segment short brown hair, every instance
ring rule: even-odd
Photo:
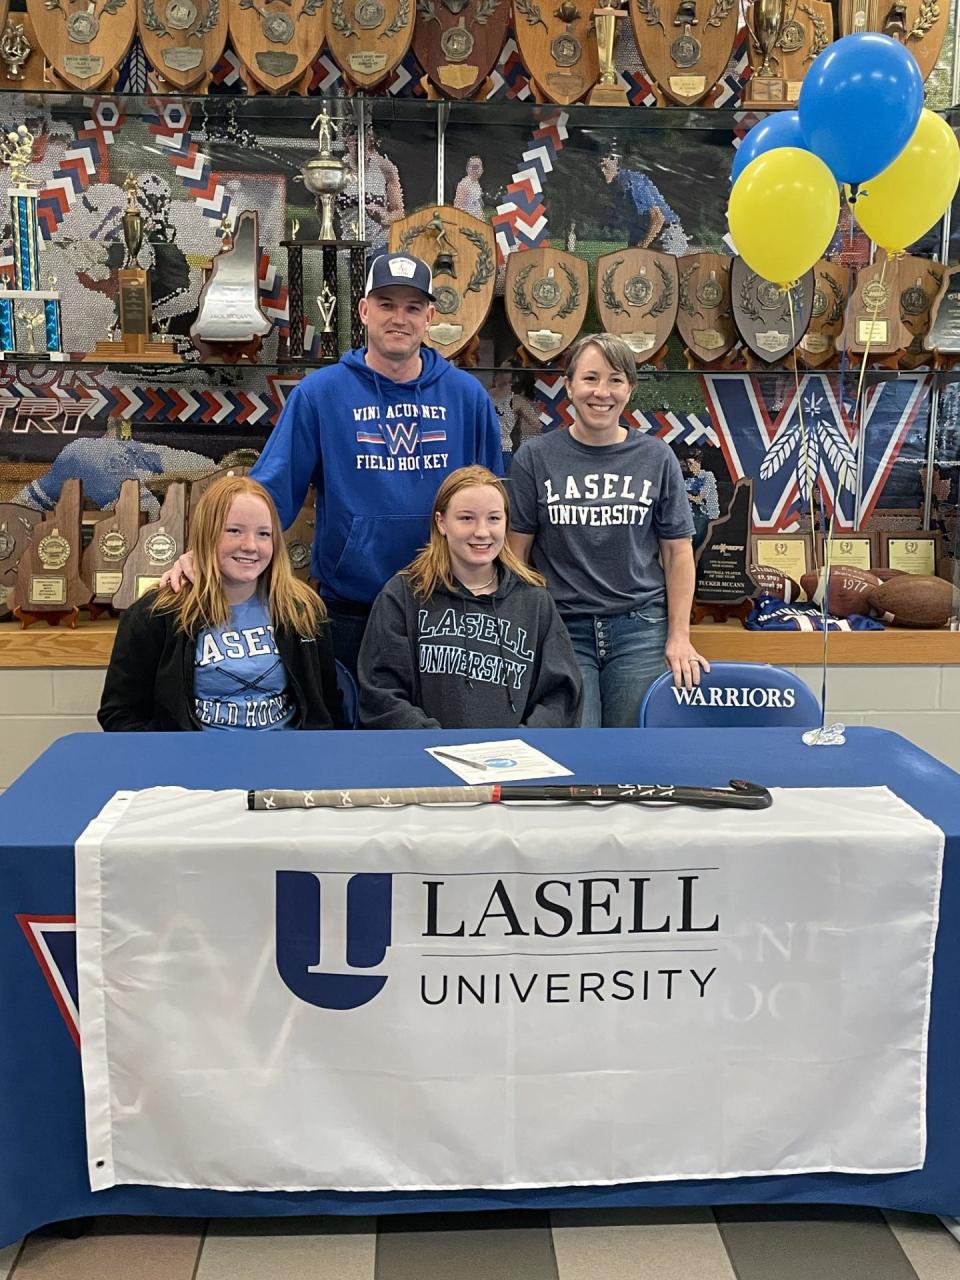
[[[565,364],[564,375],[568,380],[574,375],[577,364],[587,348],[593,346],[597,348],[603,357],[612,368],[624,374],[633,388],[639,382],[634,353],[623,339],[611,333],[603,332],[598,334],[587,334],[577,338],[568,351]]]

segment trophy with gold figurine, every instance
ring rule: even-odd
[[[745,18],[749,33],[748,54],[753,73],[744,93],[743,105],[768,108],[792,108],[797,105],[804,75],[814,60],[833,41],[834,29],[833,9],[828,0],[791,0],[769,0],[755,0],[749,7],[754,12]]]
[[[149,273],[137,264],[143,241],[143,216],[139,207],[136,175],[129,172],[124,184],[127,202],[121,221],[126,254],[124,267],[117,272],[120,330],[120,339],[99,340],[94,352],[86,356],[87,360],[99,360],[179,363],[182,359],[169,342],[151,339],[152,323],[152,309]]]
[[[321,220],[319,238],[315,240],[297,240],[299,222],[294,220],[290,238],[280,242],[288,257],[288,293],[290,313],[289,353],[292,359],[303,359],[305,328],[303,270],[303,248],[321,249],[323,288],[317,299],[322,329],[319,325],[321,358],[336,358],[338,351],[336,315],[346,300],[338,298],[338,252],[343,250],[349,253],[351,339],[354,346],[362,345],[362,331],[357,311],[365,279],[365,254],[369,243],[355,238],[338,238],[334,222],[334,202],[347,183],[347,169],[344,160],[333,153],[333,145],[339,130],[336,121],[323,106],[311,127],[317,130],[318,151],[302,167],[298,179],[315,198]]]
[[[613,53],[616,36],[617,21],[626,17],[625,11],[619,7],[619,0],[606,0],[606,2],[593,10],[594,25],[597,39],[600,70],[599,80],[588,96],[588,105],[595,106],[628,107],[628,103],[625,90],[621,84],[613,63]]]
[[[0,346],[4,355],[28,356],[41,360],[63,360],[60,295],[52,290],[56,278],[48,277],[48,290],[41,287],[40,255],[44,248],[37,223],[37,202],[39,191],[24,175],[32,157],[34,137],[24,124],[0,139],[0,159],[9,166],[12,186],[8,190],[14,257],[14,288],[8,288],[5,280],[0,281]]]
[[[787,81],[783,75],[778,45],[788,20],[786,14],[786,0],[753,0],[744,16],[750,40],[750,50],[757,63],[744,91],[742,105],[746,108],[775,108],[789,105]]]

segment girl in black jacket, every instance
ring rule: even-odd
[[[197,568],[196,580],[175,594],[167,588],[149,592],[121,617],[97,718],[105,730],[329,729],[341,723],[341,703],[325,607],[314,591],[294,577],[284,547],[276,509],[266,489],[246,476],[227,476],[211,485],[197,505],[189,536]]]

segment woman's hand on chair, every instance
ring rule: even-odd
[[[692,688],[700,683],[701,672],[710,672],[710,662],[696,651],[689,639],[668,639],[665,649],[665,662],[672,672],[675,685],[681,687]]]

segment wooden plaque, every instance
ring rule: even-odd
[[[299,579],[305,581],[309,578],[313,546],[316,527],[315,491],[312,486],[308,491],[301,510],[291,526],[284,533],[284,540],[294,574]]]
[[[436,314],[427,332],[426,343],[448,358],[459,353],[480,330],[492,304],[495,280],[495,244],[492,228],[481,220],[449,205],[423,207],[390,226],[389,251],[411,253],[432,266]]]
[[[810,322],[815,288],[813,270],[809,271],[788,291],[752,272],[742,258],[735,257],[731,272],[731,291],[735,323],[740,336],[751,351],[766,363],[774,363],[787,357],[803,337]]]
[[[713,0],[703,3],[691,0],[630,0],[629,9],[637,46],[642,60],[651,77],[666,97],[682,105],[691,105],[702,100],[723,74],[730,60],[738,29],[739,5],[732,0]]]
[[[904,44],[914,57],[920,69],[922,77],[926,81],[936,65],[941,53],[947,31],[951,7],[942,0],[902,0],[902,4],[894,3],[889,0],[880,0],[878,12],[880,25],[878,29]]]
[[[221,56],[225,47],[228,28],[227,0],[138,0],[138,34],[145,53],[158,75],[177,88],[188,89],[203,82]]]
[[[946,268],[938,293],[931,308],[931,322],[929,330],[923,341],[926,350],[935,350],[944,354],[960,353],[960,266]]]
[[[637,357],[648,359],[664,346],[676,321],[679,304],[679,275],[677,257],[647,249],[628,248],[599,257],[596,264],[596,302],[603,330],[616,334],[626,342]]]
[[[796,6],[788,5],[784,24],[775,51],[779,64],[779,73],[786,82],[786,101],[780,105],[790,108],[796,107],[803,79],[812,62],[834,39],[834,23],[832,5],[826,0],[802,0]],[[748,42],[748,52],[752,66],[757,70],[761,60],[751,38]]]
[[[325,33],[330,52],[349,80],[360,87],[370,87],[383,81],[404,58],[412,42],[415,13],[415,0],[326,0],[324,7],[326,12]]]
[[[584,97],[599,79],[599,59],[596,36],[593,29],[593,0],[562,0],[557,8],[544,0],[514,0],[514,27],[522,61],[544,96],[559,105],[569,105]]]
[[[52,512],[36,523],[29,543],[21,555],[17,568],[17,580],[13,595],[13,608],[22,621],[35,615],[73,613],[90,600],[91,592],[79,576],[82,540],[81,519],[81,485],[79,479],[68,479],[63,485],[60,498]]]
[[[720,254],[704,252],[680,257],[678,261],[679,281],[679,306],[677,318],[677,329],[692,355],[706,363],[717,360],[735,345],[737,338],[733,317],[730,288],[731,258]]]
[[[66,0],[26,0],[26,7],[42,50],[56,77],[65,84],[81,90],[93,89],[106,84],[130,49],[137,23],[137,0],[95,0],[87,5],[75,5]]]
[[[174,564],[185,548],[186,485],[182,482],[175,482],[168,487],[157,521],[144,525],[140,530],[134,550],[128,556],[123,567],[122,582],[112,601],[114,607],[120,609],[129,607],[149,589],[157,585],[162,574]]]
[[[817,534],[817,543],[820,550],[820,562],[824,567],[829,560],[830,567],[854,567],[868,572],[877,567],[879,559],[877,534],[863,531],[852,532],[844,530],[835,532],[829,539],[825,539],[822,534]]]
[[[871,354],[887,354],[907,348],[911,337],[902,322],[899,301],[899,283],[896,263],[886,261],[881,251],[874,263],[861,269],[857,274],[847,312],[848,318],[842,341],[848,352],[864,353],[868,340]]]
[[[229,27],[231,42],[253,81],[271,92],[280,93],[293,87],[311,68],[321,49],[324,38],[324,0],[299,0],[294,9],[286,0],[221,0],[229,6]]]
[[[813,568],[813,554],[812,539],[810,533],[782,533],[771,532],[753,535],[751,563],[759,565],[767,565],[780,571],[799,584],[802,576]]]
[[[507,318],[517,338],[536,360],[548,364],[570,345],[582,328],[589,298],[589,276],[587,262],[569,253],[548,246],[511,254],[506,261],[505,296]]]
[[[33,530],[41,518],[41,513],[30,508],[11,503],[0,503],[0,618],[6,617],[13,609],[13,591],[17,576],[17,565],[32,536]]]
[[[511,13],[509,0],[418,0],[412,47],[420,64],[445,98],[466,99],[477,93],[494,67],[507,38]]]
[[[942,534],[938,531],[919,531],[913,532],[891,531],[880,531],[881,567],[899,570],[903,572],[936,577],[938,564],[942,555]]]
[[[91,541],[82,554],[82,577],[93,593],[92,604],[108,606],[121,585],[124,563],[135,547],[140,525],[140,485],[137,479],[129,479],[122,482],[114,511],[93,524]]]
[[[908,349],[913,353],[922,354],[924,350],[924,340],[930,331],[932,308],[941,288],[945,272],[943,266],[928,259],[905,254],[897,262],[901,320],[911,338]]]
[[[848,268],[822,258],[813,269],[815,283],[809,325],[798,346],[798,353],[803,364],[810,368],[820,368],[837,356],[837,339],[843,327],[851,274]]]
[[[194,518],[197,505],[201,497],[214,482],[226,476],[243,476],[248,474],[252,468],[240,465],[223,468],[210,472],[190,482],[187,515],[187,533],[189,533]]]

